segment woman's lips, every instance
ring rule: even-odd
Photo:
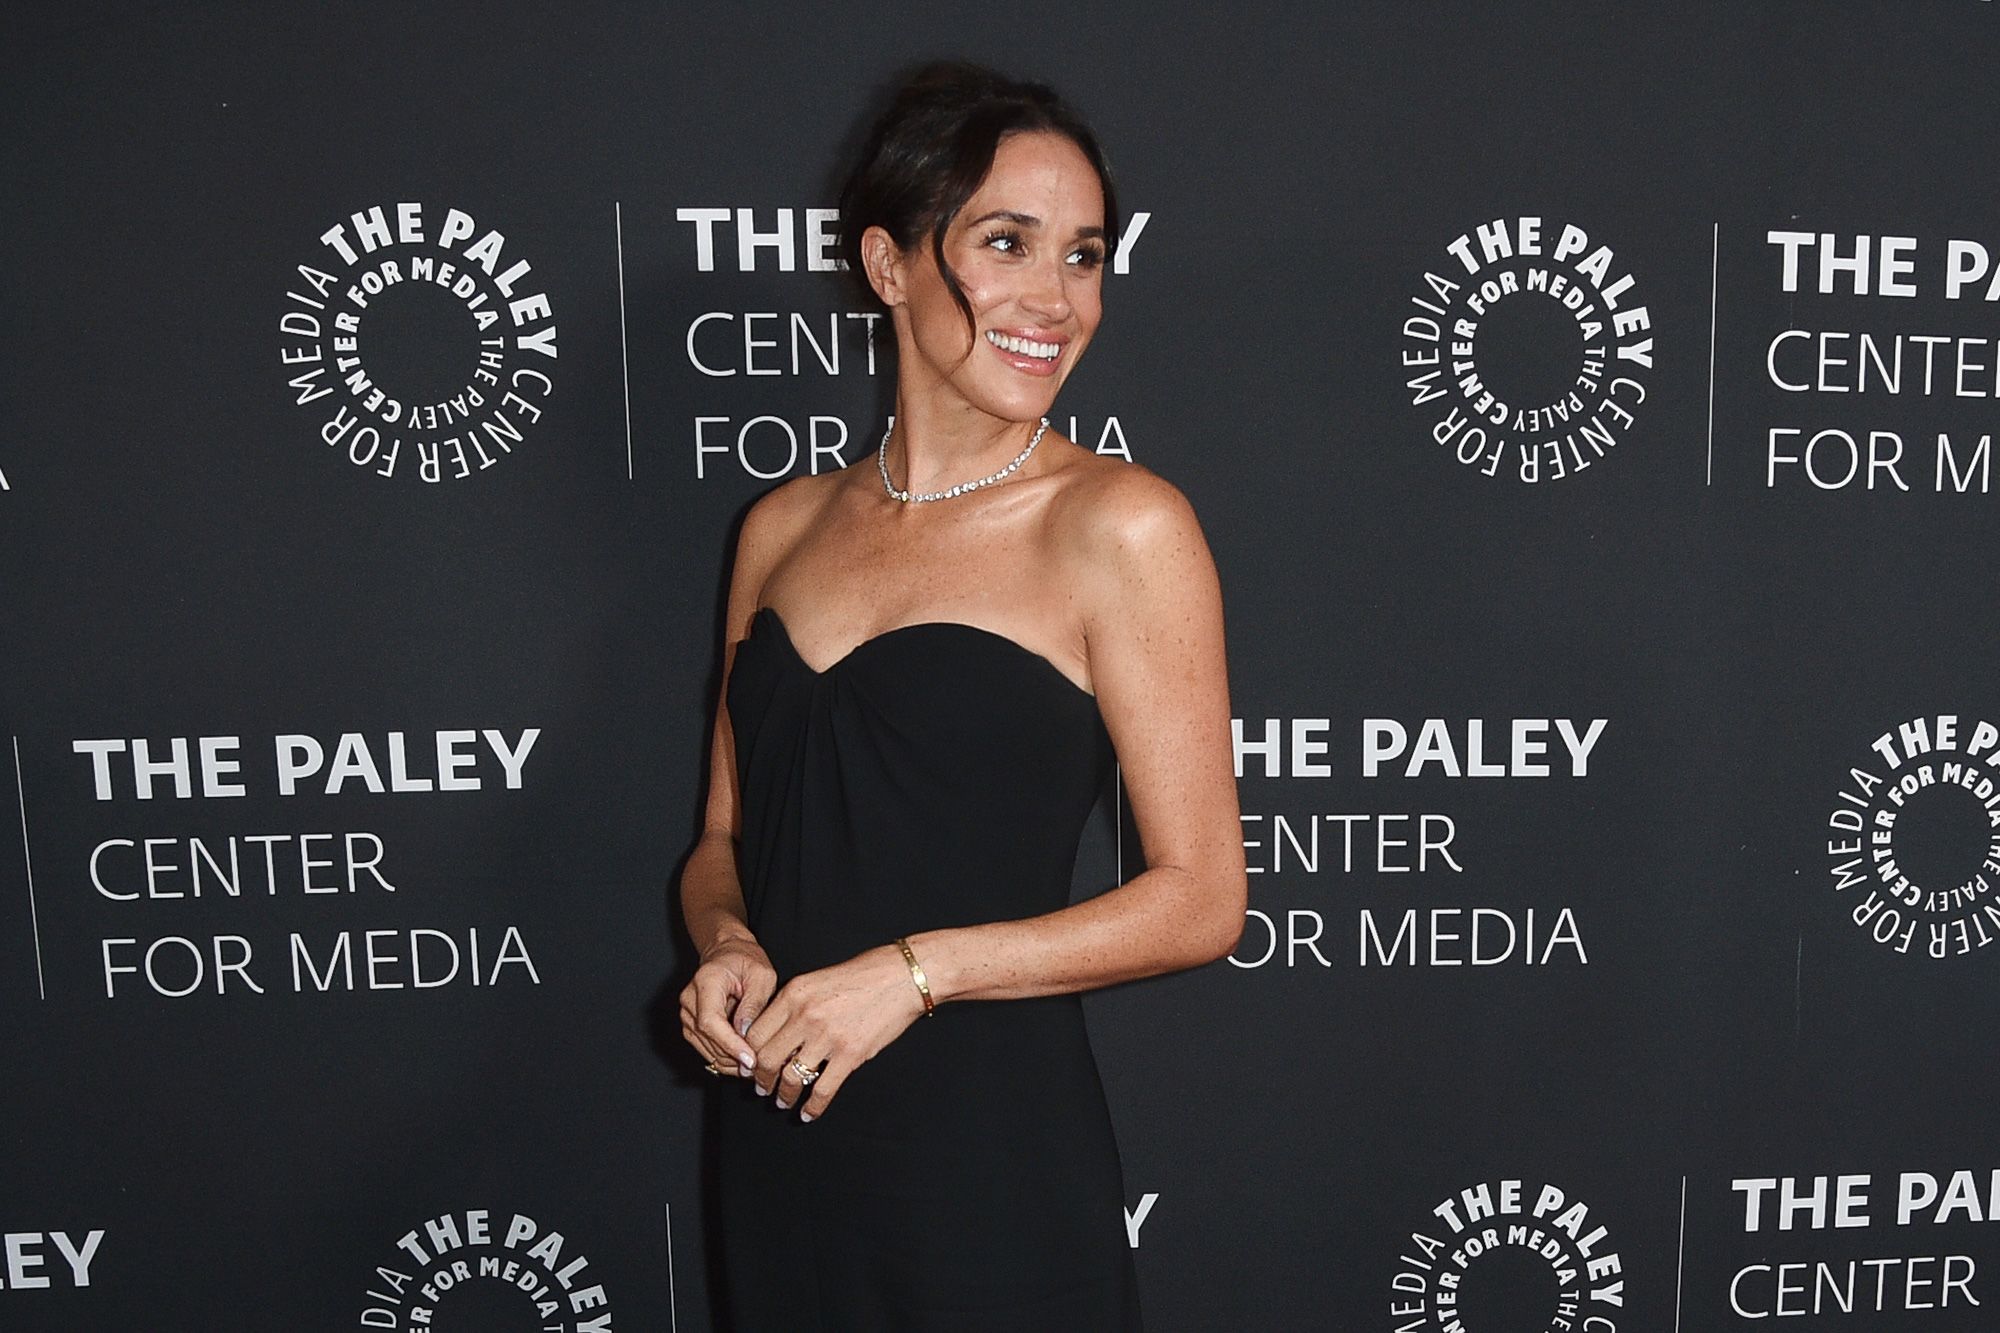
[[[1066,339],[1036,338],[1028,334],[1013,334],[989,329],[984,336],[985,343],[1010,366],[1025,373],[1041,377],[1053,375],[1061,361]]]

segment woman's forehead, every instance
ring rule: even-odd
[[[1051,225],[1063,231],[1104,225],[1103,190],[1096,171],[1080,148],[1067,136],[1049,130],[1012,133],[1001,140],[987,175],[959,213],[968,222],[996,212],[1011,213],[1020,225]]]

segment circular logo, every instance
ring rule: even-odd
[[[1425,270],[1402,328],[1402,366],[1411,400],[1432,443],[1476,474],[1534,484],[1573,477],[1609,457],[1629,435],[1654,361],[1649,310],[1633,299],[1634,276],[1617,263],[1614,251],[1574,224],[1548,224],[1541,217],[1518,217],[1484,223],[1446,245],[1435,270]]]
[[[318,443],[369,475],[434,483],[468,478],[511,456],[540,422],[553,388],[558,349],[553,308],[529,261],[512,252],[507,237],[461,209],[405,202],[362,210],[322,232],[314,262],[299,264],[286,291],[279,354],[287,392],[312,421]]]
[[[1507,1330],[1567,1328],[1612,1333],[1625,1300],[1621,1258],[1587,1205],[1552,1185],[1525,1187],[1520,1180],[1501,1180],[1460,1191],[1431,1210],[1442,1225],[1410,1234],[1391,1285],[1390,1320],[1395,1333],[1503,1333]]]
[[[398,1238],[394,1258],[376,1267],[359,1321],[360,1328],[413,1333],[605,1333],[614,1328],[608,1296],[589,1274],[590,1261],[571,1247],[563,1234],[517,1212],[501,1223],[501,1214],[475,1209],[432,1218]]]
[[[1901,954],[1917,953],[1936,959],[1968,954],[2000,938],[2000,907],[1994,892],[2000,881],[2000,774],[1995,767],[2000,729],[1984,719],[1967,725],[1955,714],[1913,719],[1886,731],[1872,742],[1868,759],[1850,766],[1828,819],[1827,851],[1833,887],[1848,903],[1850,920],[1877,943]]]

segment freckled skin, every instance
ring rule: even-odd
[[[828,1110],[844,1080],[924,1014],[923,1000],[894,941],[776,986],[776,971],[748,928],[735,866],[739,798],[725,688],[735,649],[760,605],[776,608],[806,664],[820,669],[880,632],[920,620],[961,620],[1016,640],[1097,696],[1149,868],[1119,887],[1051,914],[909,935],[936,1004],[1074,992],[1210,962],[1231,952],[1242,931],[1247,887],[1232,759],[1221,593],[1213,561],[1193,510],[1178,489],[1143,466],[1094,454],[1050,428],[1022,468],[993,485],[943,501],[904,505],[885,495],[873,450],[839,471],[789,480],[754,503],[739,534],[726,614],[724,692],[717,708],[705,829],[680,879],[683,915],[703,962],[680,997],[684,1036],[701,1055],[796,1107],[801,1089],[790,1059],[825,1068],[799,1109],[814,1118]],[[886,458],[894,484],[927,492],[994,473],[1020,452],[1096,332],[1102,316],[1103,198],[1094,170],[1070,139],[1050,132],[1004,138],[987,177],[951,223],[944,250],[975,315],[969,332],[923,237],[906,252],[877,227],[861,239],[867,277],[889,310],[898,348],[897,424]],[[988,344],[986,329],[1063,344],[1054,374],[1029,374]]]

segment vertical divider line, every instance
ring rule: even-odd
[[[625,431],[627,449],[628,481],[633,479],[634,473],[630,398],[629,350],[626,326],[626,303],[622,237],[622,203],[614,200],[614,215],[617,263],[621,344],[621,365],[623,374]]]
[[[42,952],[39,936],[38,908],[34,888],[29,833],[25,810],[25,796],[19,752],[18,734],[12,737],[12,747],[27,886],[31,912],[31,923],[37,970],[38,996],[46,1001],[46,990]]]
[[[1679,1250],[1677,1258],[1676,1279],[1676,1305],[1674,1331],[1680,1333],[1682,1317],[1682,1295],[1685,1249],[1687,1176],[1683,1175],[1681,1179],[1681,1191],[1679,1237]]]
[[[1707,415],[1707,460],[1705,485],[1712,485],[1713,459],[1713,434],[1717,321],[1717,283],[1719,268],[1719,221],[1712,223],[1711,296],[1711,309]]]
[[[1123,872],[1122,841],[1123,822],[1122,809],[1122,767],[1114,762],[1114,825],[1116,856],[1115,884],[1123,884],[1125,879]]]
[[[670,1312],[671,1329],[677,1331],[677,1303],[675,1288],[673,1245],[671,1215],[671,1202],[665,1204],[667,1251],[669,1274]]]

